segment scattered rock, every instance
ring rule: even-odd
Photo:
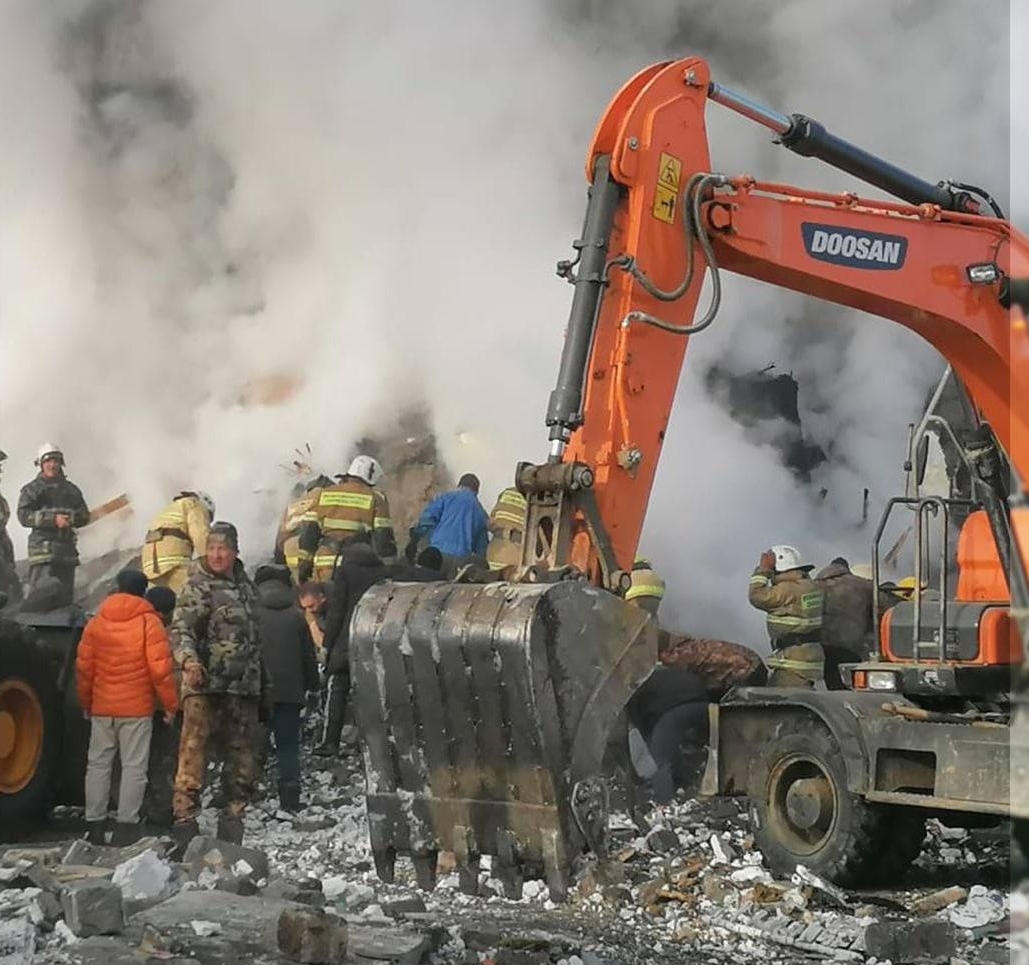
[[[84,839],[78,839],[73,842],[65,853],[60,863],[66,865],[93,865],[101,855],[103,849],[88,842]]]
[[[345,922],[320,910],[309,908],[283,910],[279,917],[277,929],[277,942],[279,950],[288,961],[303,963],[335,963],[341,960],[347,948],[347,927]]]
[[[35,951],[35,928],[31,921],[21,917],[0,919],[0,962],[4,965],[30,965]]]
[[[212,937],[221,934],[222,930],[221,924],[217,922],[204,920],[191,920],[190,926],[197,937],[204,938]]]
[[[267,856],[259,850],[222,841],[216,838],[204,836],[197,836],[189,843],[183,856],[183,863],[190,867],[191,874],[196,877],[204,867],[216,872],[228,871],[240,860],[245,861],[253,870],[255,878],[267,878],[269,873],[269,865]]]
[[[383,902],[381,906],[383,913],[394,918],[407,914],[421,914],[427,911],[424,901],[420,897],[412,896],[411,897],[401,898]]]
[[[968,891],[962,887],[954,886],[930,894],[916,900],[911,905],[911,910],[917,914],[925,915],[937,912],[968,897]]]
[[[325,904],[325,897],[321,890],[321,883],[317,881],[311,882],[294,882],[283,879],[274,879],[266,885],[262,891],[262,895],[269,898],[285,900],[316,907],[320,907]]]
[[[647,847],[652,851],[659,854],[672,853],[678,851],[681,847],[679,838],[675,831],[666,827],[661,827],[650,832],[646,838]]]
[[[710,839],[710,844],[713,854],[712,865],[730,865],[736,857],[735,853],[731,846],[725,842],[717,835],[712,835]]]
[[[73,881],[64,889],[61,900],[66,922],[73,933],[78,937],[120,933],[124,926],[121,889],[107,881]]]
[[[258,887],[249,875],[230,874],[217,876],[213,886],[215,890],[219,890],[242,896],[251,896],[258,893]]]
[[[164,892],[172,876],[172,868],[152,850],[146,850],[115,867],[111,882],[120,888],[124,899],[147,899],[156,898]]]
[[[293,821],[293,827],[297,832],[308,833],[331,828],[335,826],[337,822],[331,817],[326,816],[317,818],[309,818]]]
[[[727,896],[736,892],[736,890],[730,882],[723,878],[716,875],[706,875],[702,882],[702,891],[705,897],[717,904],[722,904]]]
[[[863,934],[866,953],[882,961],[887,959],[894,962],[920,961],[933,962],[945,961],[957,953],[953,926],[947,922],[940,921],[918,922],[901,922],[887,921],[870,923]]]

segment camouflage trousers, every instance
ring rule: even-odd
[[[764,668],[760,656],[748,648],[729,641],[691,637],[662,630],[659,635],[659,653],[663,664],[692,672],[700,678],[711,699],[717,701],[732,687],[743,686],[762,686],[765,682]]]
[[[206,767],[209,742],[214,741],[220,744],[227,801],[225,812],[230,817],[239,817],[254,794],[260,766],[258,758],[258,702],[256,698],[225,694],[188,696],[182,701],[183,714],[178,763],[173,792],[173,809],[175,821],[180,822],[195,818],[199,811],[199,799]]]
[[[822,644],[808,642],[789,645],[776,650],[769,656],[766,662],[771,672],[768,683],[772,687],[792,687],[813,688],[817,682],[823,678],[825,657]]]

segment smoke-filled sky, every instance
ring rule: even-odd
[[[86,550],[139,540],[146,518],[180,487],[204,488],[242,529],[245,555],[263,552],[290,481],[279,466],[308,441],[326,471],[340,470],[355,438],[385,428],[408,406],[427,403],[449,466],[481,474],[487,503],[511,479],[516,461],[546,455],[543,414],[556,371],[571,292],[552,272],[580,228],[585,196],[581,165],[594,125],[612,93],[642,65],[677,55],[706,55],[717,79],[777,108],[816,116],[834,131],[932,180],[948,176],[983,184],[1008,204],[1009,26],[1007,5],[972,1],[743,0],[523,2],[276,0],[0,0],[0,444],[9,454],[4,491],[14,498],[41,441],[59,442],[91,505],[126,489],[137,509],[132,521],[84,534]],[[692,340],[642,544],[669,582],[667,623],[757,644],[762,620],[744,601],[749,570],[768,543],[793,542],[819,564],[840,553],[867,560],[869,533],[860,527],[862,489],[872,490],[873,508],[900,485],[906,432],[941,364],[918,340],[891,323],[817,304],[744,280],[728,278],[722,313],[711,330]],[[740,372],[772,363],[798,376],[806,435],[830,451],[831,460],[805,489],[782,466],[775,449],[754,443],[704,391],[704,374],[714,361]],[[714,169],[837,189],[859,189],[852,179],[771,146],[766,132],[712,104],[708,121]],[[240,405],[241,396],[289,376],[299,387],[284,403]]]

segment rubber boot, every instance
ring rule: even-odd
[[[244,827],[242,816],[235,817],[228,815],[220,815],[218,820],[216,836],[219,840],[238,845],[242,844],[243,839]]]
[[[119,822],[114,825],[112,833],[111,844],[114,847],[124,847],[132,844],[139,840],[142,835],[142,823],[125,823]]]
[[[279,783],[278,788],[279,805],[281,809],[289,813],[297,813],[302,809],[301,800],[301,788],[299,784],[295,783]]]
[[[103,846],[106,842],[105,838],[107,825],[107,820],[100,821],[90,821],[86,822],[86,840],[89,844]]]
[[[196,819],[189,819],[182,821],[176,821],[171,828],[171,836],[175,844],[171,857],[175,860],[181,860],[190,842],[199,835],[199,828]]]

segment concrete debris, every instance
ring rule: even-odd
[[[17,917],[0,919],[0,965],[31,965],[35,954],[35,942],[36,930],[32,922],[25,918]]]
[[[189,923],[195,935],[202,938],[207,938],[221,934],[222,928],[221,924],[215,921],[199,920],[193,920]]]
[[[285,909],[279,916],[277,935],[278,949],[288,961],[303,963],[335,963],[341,960],[347,949],[347,927],[345,922],[320,910],[309,908]]]
[[[954,886],[931,893],[915,900],[911,905],[911,910],[917,914],[924,915],[932,914],[939,911],[967,898],[969,893],[965,888],[958,886]]]
[[[981,885],[976,885],[970,888],[966,903],[952,909],[948,916],[951,923],[958,928],[967,929],[976,929],[1003,920],[1007,915],[1007,901],[1004,896]]]
[[[850,903],[848,896],[839,888],[826,881],[811,871],[806,866],[798,864],[794,873],[791,878],[794,884],[809,886],[828,898],[836,905],[844,909],[849,909]]]
[[[120,888],[124,899],[149,899],[159,897],[167,887],[172,875],[172,868],[152,850],[147,850],[122,863],[115,868],[112,878],[112,883]]]
[[[957,953],[953,927],[949,923],[941,921],[923,922],[872,922],[865,931],[865,947],[867,952],[881,961],[887,959],[893,962],[946,962]]]
[[[121,889],[109,882],[102,880],[84,880],[70,883],[63,891],[61,901],[67,925],[76,936],[81,938],[93,935],[116,934],[122,931],[124,924]]]
[[[189,866],[193,875],[199,875],[204,868],[216,872],[230,871],[239,861],[245,862],[252,870],[257,878],[267,878],[269,871],[268,857],[260,850],[230,843],[212,837],[198,836],[189,843],[183,856],[183,863]]]

